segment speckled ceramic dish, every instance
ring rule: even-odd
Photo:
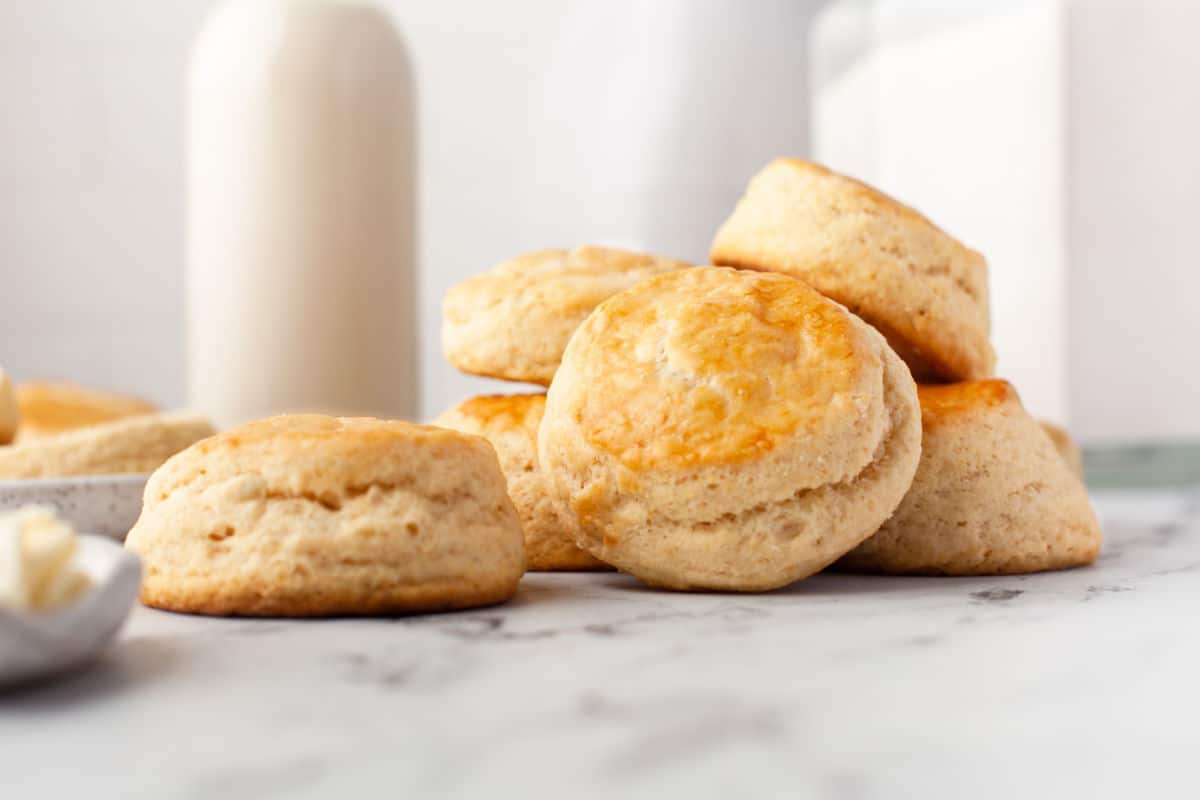
[[[32,504],[50,506],[78,530],[101,535],[121,541],[136,521],[141,512],[142,496],[149,474],[123,474],[59,478],[8,480],[0,480],[0,512]]]
[[[77,602],[61,610],[37,613],[12,611],[0,608],[0,688],[51,676],[79,665],[94,657],[116,634],[128,616],[141,585],[141,563],[137,556],[109,538],[81,535],[74,563],[90,578],[92,586]]]

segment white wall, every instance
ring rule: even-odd
[[[96,3],[73,0],[0,3],[0,250],[0,363],[17,376],[57,375],[143,393],[169,405],[182,400],[181,163],[179,81],[189,40],[209,2],[126,0]]]
[[[815,79],[814,148],[818,157],[892,191],[983,252],[990,261],[994,336],[1000,376],[1012,379],[1032,413],[1066,422],[1086,442],[1200,439],[1200,359],[1193,346],[1200,337],[1200,275],[1189,239],[1200,200],[1200,98],[1193,84],[1200,68],[1194,33],[1200,22],[1200,4],[1112,0],[1014,0],[952,4],[934,0],[840,0],[816,22],[821,68]]]
[[[814,1],[664,0],[486,2],[395,0],[390,4],[412,54],[418,92],[420,184],[419,222],[422,404],[426,416],[479,389],[506,387],[457,374],[439,357],[440,298],[449,285],[525,249],[592,241],[636,244],[686,258],[703,259],[712,232],[731,207],[749,174],[775,154],[807,152],[805,29]],[[187,48],[212,0],[41,0],[0,3],[0,268],[0,362],[17,376],[56,375],[142,393],[168,405],[183,402],[181,88]]]
[[[815,2],[716,0],[483,2],[395,0],[391,4],[413,54],[420,114],[420,280],[422,396],[426,415],[480,388],[506,388],[456,374],[440,357],[437,337],[440,297],[448,285],[522,249],[592,240],[633,243],[696,260],[750,173],[775,154],[807,152],[805,27]],[[142,393],[169,405],[184,400],[180,86],[189,42],[213,0],[43,0],[0,3],[0,362],[17,376],[58,375]],[[1200,5],[1078,0],[1072,7],[1066,73],[1070,80],[1065,170],[1072,186],[1066,205],[1070,268],[1070,420],[1087,440],[1200,436],[1200,360],[1190,350],[1200,331],[1194,309],[1200,286],[1188,239],[1200,189],[1200,106],[1188,81],[1200,72],[1200,54],[1189,32],[1200,26]]]
[[[1194,33],[1200,28],[1200,3],[1167,2],[1142,4],[1126,0],[1077,1],[1070,6],[1067,74],[1071,77],[1068,172],[1072,189],[1068,212],[1071,247],[1072,347],[1071,381],[1072,403],[1079,428],[1106,440],[1200,438],[1200,268],[1193,243],[1200,209],[1200,53]]]
[[[1069,348],[1064,294],[1067,281],[1064,193],[1064,84],[1058,66],[1063,57],[1061,14],[1056,6],[1043,0],[1017,0],[989,5],[985,13],[969,3],[956,7],[935,3],[882,2],[873,7],[844,2],[830,8],[817,26],[823,54],[842,38],[840,50],[848,50],[857,34],[869,47],[846,69],[818,78],[814,101],[814,153],[832,167],[867,180],[928,214],[939,225],[988,257],[991,294],[991,334],[997,357],[997,374],[1013,382],[1031,413],[1063,424],[1072,423],[1068,382]]]

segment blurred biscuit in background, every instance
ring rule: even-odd
[[[150,402],[137,397],[60,381],[27,381],[19,384],[15,390],[21,418],[17,439],[22,442],[135,416],[153,413],[159,409]]]
[[[30,440],[23,440],[0,449],[0,479],[42,478],[124,473],[147,473],[153,471],[171,456],[192,444],[216,432],[208,419],[185,414],[150,414],[113,421]]]
[[[0,445],[8,445],[16,435],[19,419],[19,410],[12,383],[5,371],[0,366]]]

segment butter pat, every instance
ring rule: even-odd
[[[52,610],[72,603],[90,587],[90,581],[73,563],[78,541],[74,530],[70,525],[56,516],[53,510],[43,507],[31,506],[14,511],[0,514],[0,607],[26,611]]]

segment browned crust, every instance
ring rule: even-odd
[[[1042,572],[1061,571],[1084,568],[1093,565],[1100,551],[1098,545],[1094,550],[1076,558],[1066,557],[1055,559],[1025,559],[1015,558],[1003,564],[991,565],[985,568],[934,568],[930,567],[896,568],[883,565],[862,563],[850,555],[830,566],[830,571],[868,575],[888,575],[926,577],[980,577],[1036,574]]]
[[[1043,427],[1027,415],[1013,386],[1000,378],[951,384],[918,386],[924,433],[922,460],[912,488],[894,516],[870,540],[835,563],[834,571],[933,576],[974,576],[1023,574],[1090,566],[1098,556],[1102,537],[1083,488],[1042,433]],[[996,451],[999,459],[988,459]]]
[[[539,405],[544,408],[545,393],[525,393],[510,395],[482,395],[473,397],[459,404],[453,411],[476,420],[484,428],[497,423],[507,427],[524,427],[527,415]],[[541,411],[539,407],[536,411],[540,419]]]
[[[499,604],[511,599],[518,590],[519,580],[494,586],[464,585],[461,581],[424,582],[419,586],[383,587],[376,591],[309,591],[302,594],[271,596],[247,593],[232,594],[219,589],[207,591],[187,591],[169,587],[155,588],[148,583],[140,592],[140,600],[146,606],[179,613],[218,616],[281,617],[305,618],[347,616],[372,616],[443,611]]]
[[[943,422],[968,412],[1011,404],[1020,405],[1020,399],[1014,387],[1007,381],[1000,379],[983,380],[936,385],[918,385],[918,394],[923,414],[923,422],[926,427]]]
[[[525,536],[528,571],[550,572],[555,571],[605,571],[613,568],[576,546],[564,521],[556,515],[546,513],[545,509],[524,507],[513,495],[522,518]],[[543,413],[546,395],[542,392],[508,395],[486,395],[476,396],[464,401],[447,413],[458,417],[470,425],[469,431],[478,434],[494,434],[504,430],[525,431],[533,441],[531,445],[536,452],[536,432]]]
[[[11,381],[1,366],[0,368],[0,446],[10,444],[15,436],[19,420],[20,412]]]
[[[156,406],[140,397],[82,386],[63,381],[35,380],[20,383],[14,390],[20,410],[22,425],[32,431],[42,435],[108,422],[127,417],[148,414],[158,411]]]
[[[690,355],[710,373],[735,376],[730,392],[743,393],[733,406],[720,393],[679,390],[676,396],[644,394],[653,404],[632,415],[627,407],[612,403],[603,388],[586,395],[581,432],[589,445],[616,458],[629,470],[690,470],[706,466],[756,461],[783,441],[791,441],[798,425],[798,408],[804,407],[809,414],[824,414],[824,406],[809,399],[812,393],[856,385],[871,368],[862,357],[871,341],[864,325],[810,286],[780,273],[738,271],[716,267],[701,267],[654,277],[602,304],[604,323],[615,330],[646,331],[664,315],[682,316],[671,304],[687,309],[698,308],[715,289],[736,321],[720,335],[709,334],[725,321],[691,315]],[[762,333],[750,333],[749,320],[780,337],[792,337],[801,326],[809,336],[806,340],[811,369],[799,371],[791,361],[796,351],[785,357],[768,347],[755,350],[763,340]],[[790,403],[755,401],[740,382],[748,366],[755,372],[772,371],[776,391],[792,391]],[[590,382],[607,382],[605,362],[589,363]],[[596,347],[591,359],[614,359],[613,339],[608,340],[609,353]],[[647,419],[671,418],[670,429],[647,425]],[[674,404],[688,402],[686,414]],[[645,372],[640,380],[652,379]]]
[[[514,368],[498,369],[491,370],[473,366],[468,366],[462,363],[455,363],[455,369],[464,374],[480,377],[516,383],[525,383],[543,387],[549,387],[552,378],[533,375]]]
[[[611,571],[615,569],[577,546],[568,543],[562,535],[551,537],[526,531],[527,571],[552,572]]]
[[[387,464],[395,455],[397,447],[410,443],[441,444],[492,450],[491,444],[481,437],[431,425],[422,425],[400,420],[384,420],[372,418],[339,418],[313,414],[298,414],[270,417],[219,433],[197,442],[168,462],[168,466],[177,459],[193,460],[206,458],[215,453],[239,451],[261,445],[270,447],[276,452],[288,452],[294,460],[302,459],[310,469],[323,462],[321,473],[332,481],[335,474],[347,485],[355,484],[356,465]],[[177,486],[171,482],[171,475],[156,476],[164,500]]]
[[[844,306],[850,311],[868,322],[881,333],[909,368],[915,380],[919,382],[956,381],[979,372],[977,360],[971,351],[954,340],[934,333],[922,334],[912,327],[905,331],[891,324],[847,294],[813,286],[820,293]],[[775,269],[756,264],[737,256],[722,255],[713,262],[738,269],[761,272],[780,272]],[[788,271],[788,275],[809,285],[804,275]]]
[[[326,441],[339,444],[348,441],[358,443],[390,443],[427,439],[455,439],[465,435],[430,425],[423,425],[401,420],[388,420],[364,417],[333,417],[315,414],[295,414],[272,417],[252,422],[216,435],[197,445],[196,450],[202,453],[226,447],[236,449],[245,444],[258,441]]]

